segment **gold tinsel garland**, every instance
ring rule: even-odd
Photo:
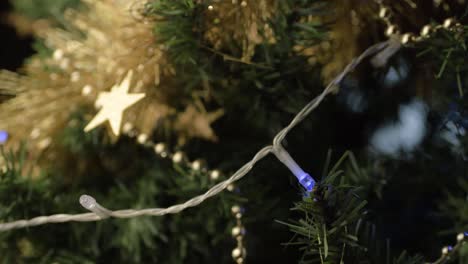
[[[436,0],[431,1],[421,0],[333,0],[328,3],[328,8],[334,12],[324,12],[325,15],[308,17],[306,20],[328,25],[328,37],[322,42],[311,47],[296,46],[295,51],[299,54],[307,57],[311,64],[320,64],[322,68],[322,77],[327,84],[331,78],[341,71],[348,61],[353,58],[371,44],[391,36],[398,38],[398,32],[387,32],[385,21],[381,17],[379,3],[383,3],[393,15],[394,24],[402,31],[399,33],[412,33],[417,35],[425,26],[432,23],[441,24],[446,19],[452,17],[461,17],[464,10],[465,0],[456,0],[452,1]]]
[[[207,9],[205,13],[204,26],[206,30],[203,35],[206,41],[216,50],[233,52],[233,46],[240,47],[240,60],[248,63],[255,53],[255,47],[262,43],[275,43],[276,41],[273,30],[270,25],[270,20],[274,18],[278,9],[278,4],[277,0],[220,0],[206,1],[200,0],[207,5]],[[236,56],[236,54],[228,54]]]
[[[314,65],[319,63],[322,67],[322,76],[324,83],[328,83],[334,76],[341,71],[349,61],[361,52],[372,43],[376,43],[376,36],[375,34],[377,26],[372,15],[374,11],[375,5],[371,0],[365,1],[355,1],[336,0],[328,2],[324,15],[318,16],[311,16],[303,18],[304,22],[315,22],[323,25],[327,25],[328,29],[327,37],[322,41],[315,45],[308,47],[298,45],[294,47],[295,52],[308,58],[309,63]]]
[[[96,0],[84,0],[85,8],[75,11],[69,10],[66,14],[66,29],[49,26],[36,26],[33,30],[54,53],[51,58],[34,57],[24,68],[25,77],[8,72],[0,72],[0,96],[11,98],[0,105],[0,128],[11,133],[9,144],[16,145],[21,141],[27,141],[38,153],[54,144],[53,138],[68,125],[69,115],[83,105],[93,105],[98,95],[121,82],[130,70],[134,74],[130,93],[146,93],[146,98],[125,112],[124,122],[130,123],[145,134],[151,134],[157,124],[162,124],[178,134],[181,144],[194,137],[212,140],[217,138],[209,125],[221,115],[222,111],[210,113],[205,110],[197,95],[186,95],[175,83],[176,71],[165,56],[165,47],[158,45],[154,30],[154,21],[145,20],[136,10],[145,6],[146,1]],[[270,24],[280,10],[280,2],[273,0],[248,1],[244,0],[197,0],[197,3],[205,7],[203,18],[203,38],[217,52],[226,53],[248,63],[253,56],[257,45],[276,42],[275,33]],[[331,13],[325,11],[323,16],[302,17],[302,22],[313,21],[329,25],[329,38],[315,46],[295,46],[295,52],[308,57],[310,63],[323,64],[322,75],[325,82],[342,70],[345,64],[371,43],[384,36],[379,19],[378,4],[374,1],[354,1],[334,0],[330,4]],[[394,10],[396,23],[410,29],[423,23],[429,17],[436,17],[441,8],[431,3],[406,0],[397,2],[383,1]],[[445,12],[450,12],[450,5],[443,5]],[[86,117],[90,120],[95,113],[91,113]],[[207,94],[206,90],[197,94]]]
[[[35,155],[53,147],[55,138],[69,123],[70,114],[83,105],[93,105],[99,93],[108,90],[116,84],[121,82],[128,72],[133,71],[132,93],[146,93],[146,98],[125,112],[124,122],[133,124],[140,131],[149,134],[154,130],[156,124],[166,124],[179,134],[179,142],[183,143],[191,138],[196,137],[212,140],[217,139],[210,125],[222,112],[208,113],[196,98],[190,100],[191,96],[183,95],[180,88],[175,85],[176,71],[167,60],[162,47],[157,45],[152,23],[136,18],[132,9],[135,3],[123,3],[127,1],[97,0],[84,0],[84,6],[80,11],[68,10],[65,15],[67,28],[47,27],[35,33],[41,38],[49,49],[53,50],[53,57],[44,59],[36,56],[24,67],[25,76],[3,71],[0,75],[0,93],[11,98],[0,104],[0,129],[7,130],[10,134],[8,145],[17,146],[20,141],[27,141],[31,153]],[[176,110],[175,106],[185,105],[187,110],[183,113]],[[89,121],[97,111],[86,117]]]

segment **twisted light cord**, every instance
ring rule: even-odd
[[[112,211],[98,204],[94,198],[88,195],[84,195],[80,197],[80,204],[86,209],[91,211],[90,213],[74,214],[58,214],[47,216],[41,216],[26,220],[19,220],[0,224],[0,232],[52,223],[59,223],[75,221],[80,222],[100,221],[100,220],[111,217],[118,218],[131,218],[141,216],[160,216],[168,214],[176,214],[188,208],[197,206],[209,198],[215,196],[224,190],[231,184],[239,180],[252,170],[255,164],[271,153],[277,153],[283,149],[281,143],[290,131],[307,117],[313,110],[317,108],[327,95],[333,91],[348,73],[352,71],[366,58],[386,49],[389,45],[390,41],[386,41],[374,45],[365,50],[360,56],[352,60],[342,72],[324,89],[322,93],[309,102],[294,118],[289,124],[276,135],[273,141],[273,145],[266,146],[256,153],[253,158],[234,173],[231,177],[224,181],[217,184],[203,194],[192,198],[183,203],[164,208],[130,209]]]

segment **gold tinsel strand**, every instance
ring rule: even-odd
[[[322,65],[322,76],[324,83],[328,83],[336,74],[343,70],[344,66],[353,58],[369,45],[376,40],[370,41],[368,40],[374,37],[371,32],[375,32],[375,22],[372,15],[375,7],[371,1],[353,1],[335,0],[330,2],[328,8],[334,12],[323,12],[327,15],[303,17],[303,22],[318,22],[319,24],[328,25],[328,33],[326,39],[319,43],[313,46],[307,47],[297,45],[293,48],[297,53],[307,57],[310,64],[318,64]]]
[[[155,124],[167,117],[174,121],[170,126],[180,134],[179,142],[184,142],[192,137],[199,137],[211,140],[215,139],[215,135],[210,126],[215,118],[203,109],[192,99],[185,103],[187,109],[192,109],[191,114],[200,124],[191,126],[184,123],[187,113],[176,111],[170,103],[178,100],[177,87],[174,87],[175,70],[166,58],[163,47],[158,46],[153,32],[154,24],[142,19],[138,19],[132,10],[136,2],[109,0],[84,0],[83,11],[68,10],[65,14],[67,29],[48,27],[35,33],[43,39],[47,47],[53,51],[53,56],[47,59],[35,57],[24,67],[24,76],[4,71],[0,75],[0,94],[12,97],[0,105],[0,128],[8,131],[11,136],[7,145],[17,146],[20,141],[27,141],[32,154],[39,154],[53,145],[55,137],[68,125],[70,114],[83,105],[93,105],[98,94],[103,91],[107,91],[114,85],[122,80],[129,71],[133,71],[134,76],[131,88],[131,93],[146,93],[146,98],[124,113],[124,122],[131,122],[140,131],[150,135],[155,128]],[[88,122],[97,110],[87,116]],[[202,127],[203,131],[199,131],[196,127]]]
[[[248,63],[254,54],[256,46],[262,43],[276,43],[274,32],[269,23],[276,13],[278,8],[278,2],[275,0],[223,0],[205,1],[201,0],[200,3],[204,3],[208,5],[206,11],[204,39],[215,49],[221,51],[230,50],[234,43],[242,49],[240,53],[241,60]]]
[[[432,23],[441,24],[448,18],[460,16],[463,10],[460,6],[465,4],[465,0],[449,1],[430,1],[404,0],[400,1],[386,0],[334,0],[329,2],[328,8],[334,12],[323,12],[330,15],[313,16],[303,19],[310,22],[314,21],[328,26],[328,35],[327,39],[316,45],[308,47],[300,46],[294,47],[297,53],[307,57],[310,64],[322,64],[322,77],[327,84],[332,77],[342,70],[346,63],[371,44],[386,38],[390,35],[401,38],[404,45],[414,35],[429,35],[422,30]],[[379,3],[383,3],[387,8],[386,13],[392,13],[393,28],[388,28],[383,19],[388,15],[382,13]]]

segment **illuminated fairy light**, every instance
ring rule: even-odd
[[[298,165],[290,155],[283,147],[279,146],[274,151],[274,153],[281,162],[286,165],[289,169],[295,176],[298,180],[301,185],[305,188],[307,192],[311,192],[316,184],[316,181]]]
[[[0,145],[6,143],[9,137],[9,135],[7,131],[1,130],[0,131]]]
[[[203,194],[194,197],[182,203],[163,208],[130,209],[111,211],[98,204],[94,198],[88,195],[84,195],[79,199],[82,206],[92,212],[77,214],[58,214],[46,216],[39,216],[31,219],[0,223],[0,232],[52,223],[61,223],[74,221],[79,222],[87,222],[98,221],[108,218],[130,218],[142,216],[162,216],[168,214],[176,214],[188,208],[197,206],[206,200],[217,195],[242,178],[253,169],[256,164],[270,154],[274,153],[293,173],[306,190],[312,190],[315,184],[315,180],[302,170],[286,151],[282,148],[281,144],[290,131],[303,121],[312,111],[318,107],[325,97],[334,91],[336,86],[340,83],[347,74],[355,69],[364,59],[383,51],[389,48],[390,41],[386,41],[371,46],[358,57],[351,61],[345,69],[316,97],[307,104],[303,108],[294,118],[290,123],[277,134],[273,140],[273,144],[266,146],[258,151],[250,161],[245,164],[240,168],[226,180],[217,184]]]

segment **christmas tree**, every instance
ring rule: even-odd
[[[318,0],[129,0],[12,0],[2,6],[0,57],[0,190],[0,263],[393,263],[468,263],[468,183],[467,156],[468,102],[465,95],[468,84],[468,4],[463,0],[376,0],[372,1]]]

